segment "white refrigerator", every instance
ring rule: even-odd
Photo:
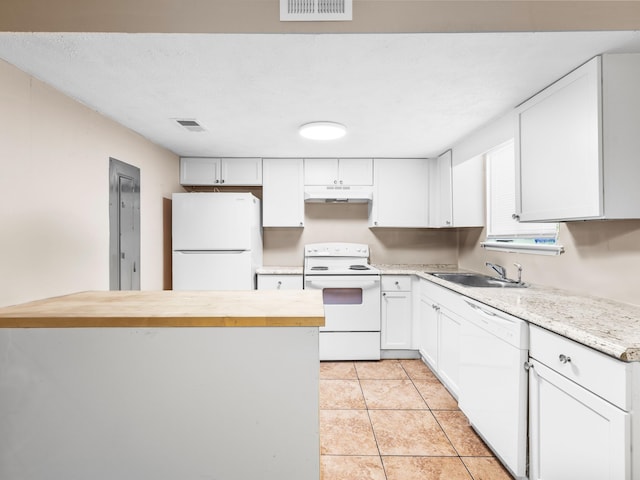
[[[260,200],[250,193],[206,192],[172,194],[172,277],[174,290],[251,290],[256,288],[256,269],[262,265],[262,234]]]

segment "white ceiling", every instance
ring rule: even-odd
[[[385,157],[430,157],[441,153],[460,139],[492,119],[502,115],[546,85],[597,54],[609,52],[640,52],[640,32],[584,32],[576,33],[342,34],[174,34],[0,33],[0,57],[177,154],[194,156]],[[299,138],[297,126],[315,120],[337,121],[349,127],[347,136],[335,142],[315,142]],[[195,119],[208,130],[197,134],[179,127],[174,118]]]

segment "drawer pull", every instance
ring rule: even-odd
[[[560,354],[559,357],[559,361],[563,364],[570,363],[572,358],[563,354]]]

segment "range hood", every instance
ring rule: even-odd
[[[372,186],[355,186],[331,185],[329,186],[304,186],[304,194],[305,202],[312,203],[366,203],[372,200]]]

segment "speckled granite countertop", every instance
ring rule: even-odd
[[[377,265],[383,274],[414,274],[534,324],[624,361],[640,361],[640,306],[632,305],[601,298],[577,294],[559,289],[529,284],[528,288],[489,288],[467,287],[449,282],[425,273],[436,271],[459,271],[455,265]]]
[[[303,266],[263,266],[256,269],[256,274],[287,275],[303,275]]]

